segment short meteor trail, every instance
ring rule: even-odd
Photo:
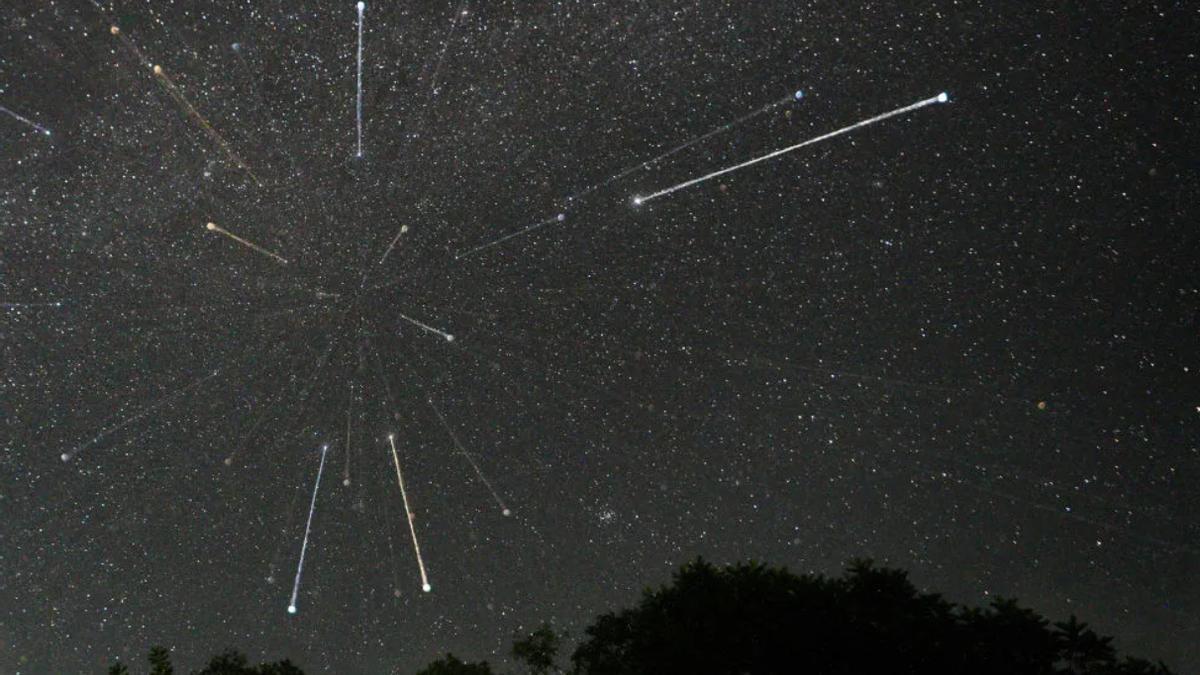
[[[516,237],[524,235],[551,224],[566,221],[566,213],[560,213],[555,216],[539,222],[490,242],[481,245],[462,253],[454,255],[457,260],[498,245]]]
[[[496,489],[483,473],[475,460],[465,449],[432,398],[427,399],[440,422],[451,438],[457,450],[470,464],[479,479],[491,494],[501,509],[503,516],[510,516],[512,512],[506,505]]]
[[[394,461],[398,483],[400,489],[410,531],[418,564],[424,592],[430,592],[431,588],[421,553],[415,527],[415,518],[411,510],[402,476],[399,460],[393,434],[389,434],[388,439]]]
[[[288,264],[288,260],[251,242],[231,233],[211,221],[206,224],[206,229],[224,235],[237,242],[262,254],[273,258],[282,264]]]
[[[422,322],[397,312],[399,317],[428,332],[439,335],[447,341],[451,342],[455,339],[453,335],[432,327]]]
[[[399,241],[402,235],[408,232],[408,225],[402,225],[400,229],[389,245],[380,259],[378,264],[383,264],[386,260]]]
[[[3,106],[0,106],[0,112],[6,113],[11,117],[24,124],[47,136],[51,136],[51,131],[47,128],[40,125]]]
[[[363,27],[365,3],[361,1],[357,3],[358,29],[357,68],[357,102],[356,106],[357,118],[357,158],[363,157],[362,142],[362,120],[363,98],[362,76],[363,56]]]
[[[314,512],[322,474],[329,446],[327,444],[322,446],[321,460],[315,484],[301,550],[290,603],[287,609],[288,613],[293,614],[297,613],[297,600],[303,566]]]
[[[949,99],[948,94],[944,92],[938,95],[861,121],[834,131],[738,164],[684,182],[644,196],[634,196],[633,203],[636,207],[649,201],[732,172],[742,169],[816,143],[833,138],[863,127],[937,103],[946,103]]]
[[[71,451],[62,453],[60,457],[63,462],[69,461],[76,455],[92,446],[104,438],[137,421],[149,414],[176,400],[183,395],[216,376],[221,372],[220,367],[207,375],[197,380],[162,399],[158,402],[147,407],[140,412],[126,419],[115,426],[101,432],[90,440],[83,443]]]

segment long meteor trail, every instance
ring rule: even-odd
[[[62,453],[59,458],[64,462],[70,461],[76,455],[94,445],[104,438],[147,416],[151,413],[171,403],[198,386],[220,374],[222,368],[218,368],[200,378],[133,415],[116,425],[99,433],[91,439],[83,443],[71,451]]]
[[[287,609],[288,613],[293,614],[297,612],[297,601],[303,566],[313,518],[321,478],[329,446],[327,444],[322,446],[321,460],[315,484],[301,550],[290,603]]]
[[[492,484],[483,473],[478,464],[466,450],[432,398],[428,398],[428,402],[435,413],[439,421],[451,438],[457,450],[469,463],[482,483],[490,493],[501,509],[502,515],[509,517],[512,513]]]
[[[455,255],[456,260],[462,258],[498,245],[516,237],[524,235],[551,224],[566,221],[566,213],[560,213],[555,216],[536,223],[487,243],[478,246],[465,252]]]
[[[428,579],[415,529],[415,518],[411,510],[402,476],[399,460],[393,434],[389,434],[388,439],[394,461],[398,483],[400,489],[410,531],[418,564],[424,593],[432,590]]]
[[[948,93],[944,93],[861,121],[834,131],[735,165],[701,176],[644,196],[635,196],[632,203],[636,206],[712,179],[774,158],[801,148],[827,140],[896,116],[902,115],[936,103],[946,103],[949,99]]]
[[[358,21],[357,74],[357,99],[356,103],[357,131],[357,158],[363,158],[362,139],[362,121],[363,99],[362,74],[363,60],[363,28],[365,3],[361,1],[356,4]]]
[[[288,264],[288,260],[258,245],[231,233],[212,222],[206,223],[206,229],[223,235],[251,249],[276,260],[282,264]]]
[[[682,151],[767,112],[787,103],[803,99],[804,95],[802,89],[794,93],[768,104],[714,129],[700,136],[672,148],[654,157],[639,164],[632,166],[609,178],[567,198],[567,202],[572,202],[627,176],[641,169],[649,167]]]

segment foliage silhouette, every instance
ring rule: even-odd
[[[797,576],[785,570],[752,563],[718,569],[700,559],[679,570],[670,586],[645,592],[636,608],[601,615],[585,632],[585,637],[571,658],[578,675],[793,673],[836,675],[856,673],[892,673],[1010,675],[1169,675],[1166,666],[1128,658],[1120,662],[1108,639],[1097,635],[1074,617],[1052,627],[1042,616],[1007,599],[997,599],[984,609],[962,608],[944,600],[937,594],[919,593],[902,570],[875,567],[870,561],[855,561],[843,577]]]
[[[466,663],[448,653],[445,657],[438,659],[422,670],[418,671],[417,675],[493,675],[493,671],[486,661],[478,663]]]
[[[543,623],[539,628],[524,638],[514,641],[512,652],[514,658],[526,665],[530,675],[544,675],[563,672],[556,666],[556,660],[561,644],[560,636],[547,624]]]
[[[191,675],[305,675],[302,670],[287,660],[250,666],[245,656],[234,650],[229,650],[212,658],[206,667]],[[151,665],[150,675],[173,675],[174,671],[168,650],[158,646],[151,648],[148,658]],[[129,669],[118,661],[109,668],[108,675],[130,675]]]

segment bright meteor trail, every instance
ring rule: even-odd
[[[238,236],[231,233],[212,222],[206,224],[207,230],[222,234],[237,242],[262,254],[272,257],[282,264],[288,264],[288,261],[280,256]]]
[[[3,106],[0,106],[0,111],[7,114],[18,121],[27,125],[33,128],[39,132],[47,136],[51,136],[51,131],[48,129],[38,124]]]
[[[297,600],[303,566],[313,517],[322,474],[328,450],[328,444],[322,446],[321,460],[315,484],[303,541],[292,593],[291,600],[287,609],[290,614],[295,614],[297,610]]]
[[[358,27],[357,70],[357,99],[356,103],[357,133],[357,158],[363,157],[362,142],[362,106],[363,98],[362,77],[363,55],[363,27],[365,3],[361,1],[357,3]]]
[[[834,131],[747,161],[742,163],[707,174],[645,196],[637,196],[633,198],[633,205],[638,206],[649,201],[715,178],[791,152],[798,149],[836,137],[857,129],[937,103],[946,103],[949,99],[948,94],[944,92],[938,95],[861,121]]]
[[[421,578],[423,591],[430,592],[431,588],[427,575],[415,529],[415,518],[411,510],[402,476],[399,460],[393,434],[389,434],[388,439],[391,449],[399,487],[401,492],[403,502],[418,564]]]

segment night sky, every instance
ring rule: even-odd
[[[362,157],[356,157],[357,9],[352,1],[16,0],[0,6],[0,669],[0,673],[97,673],[116,658],[141,662],[152,643],[171,647],[184,670],[230,645],[257,660],[291,658],[311,673],[409,673],[444,652],[503,663],[513,635],[547,620],[576,634],[599,612],[626,605],[697,554],[719,563],[752,559],[830,575],[859,555],[910,570],[915,584],[971,605],[1010,595],[1058,621],[1075,612],[1127,651],[1200,673],[1200,371],[1197,200],[1200,195],[1200,71],[1190,3],[1081,3],[1089,9],[971,0],[911,4],[718,0],[368,2],[363,19]],[[637,205],[632,200],[942,93],[950,98]],[[387,437],[392,432],[432,590],[424,594]],[[328,444],[294,616],[287,612],[324,444]],[[286,264],[208,228],[209,222],[287,260]],[[467,251],[545,222],[493,247]]]

